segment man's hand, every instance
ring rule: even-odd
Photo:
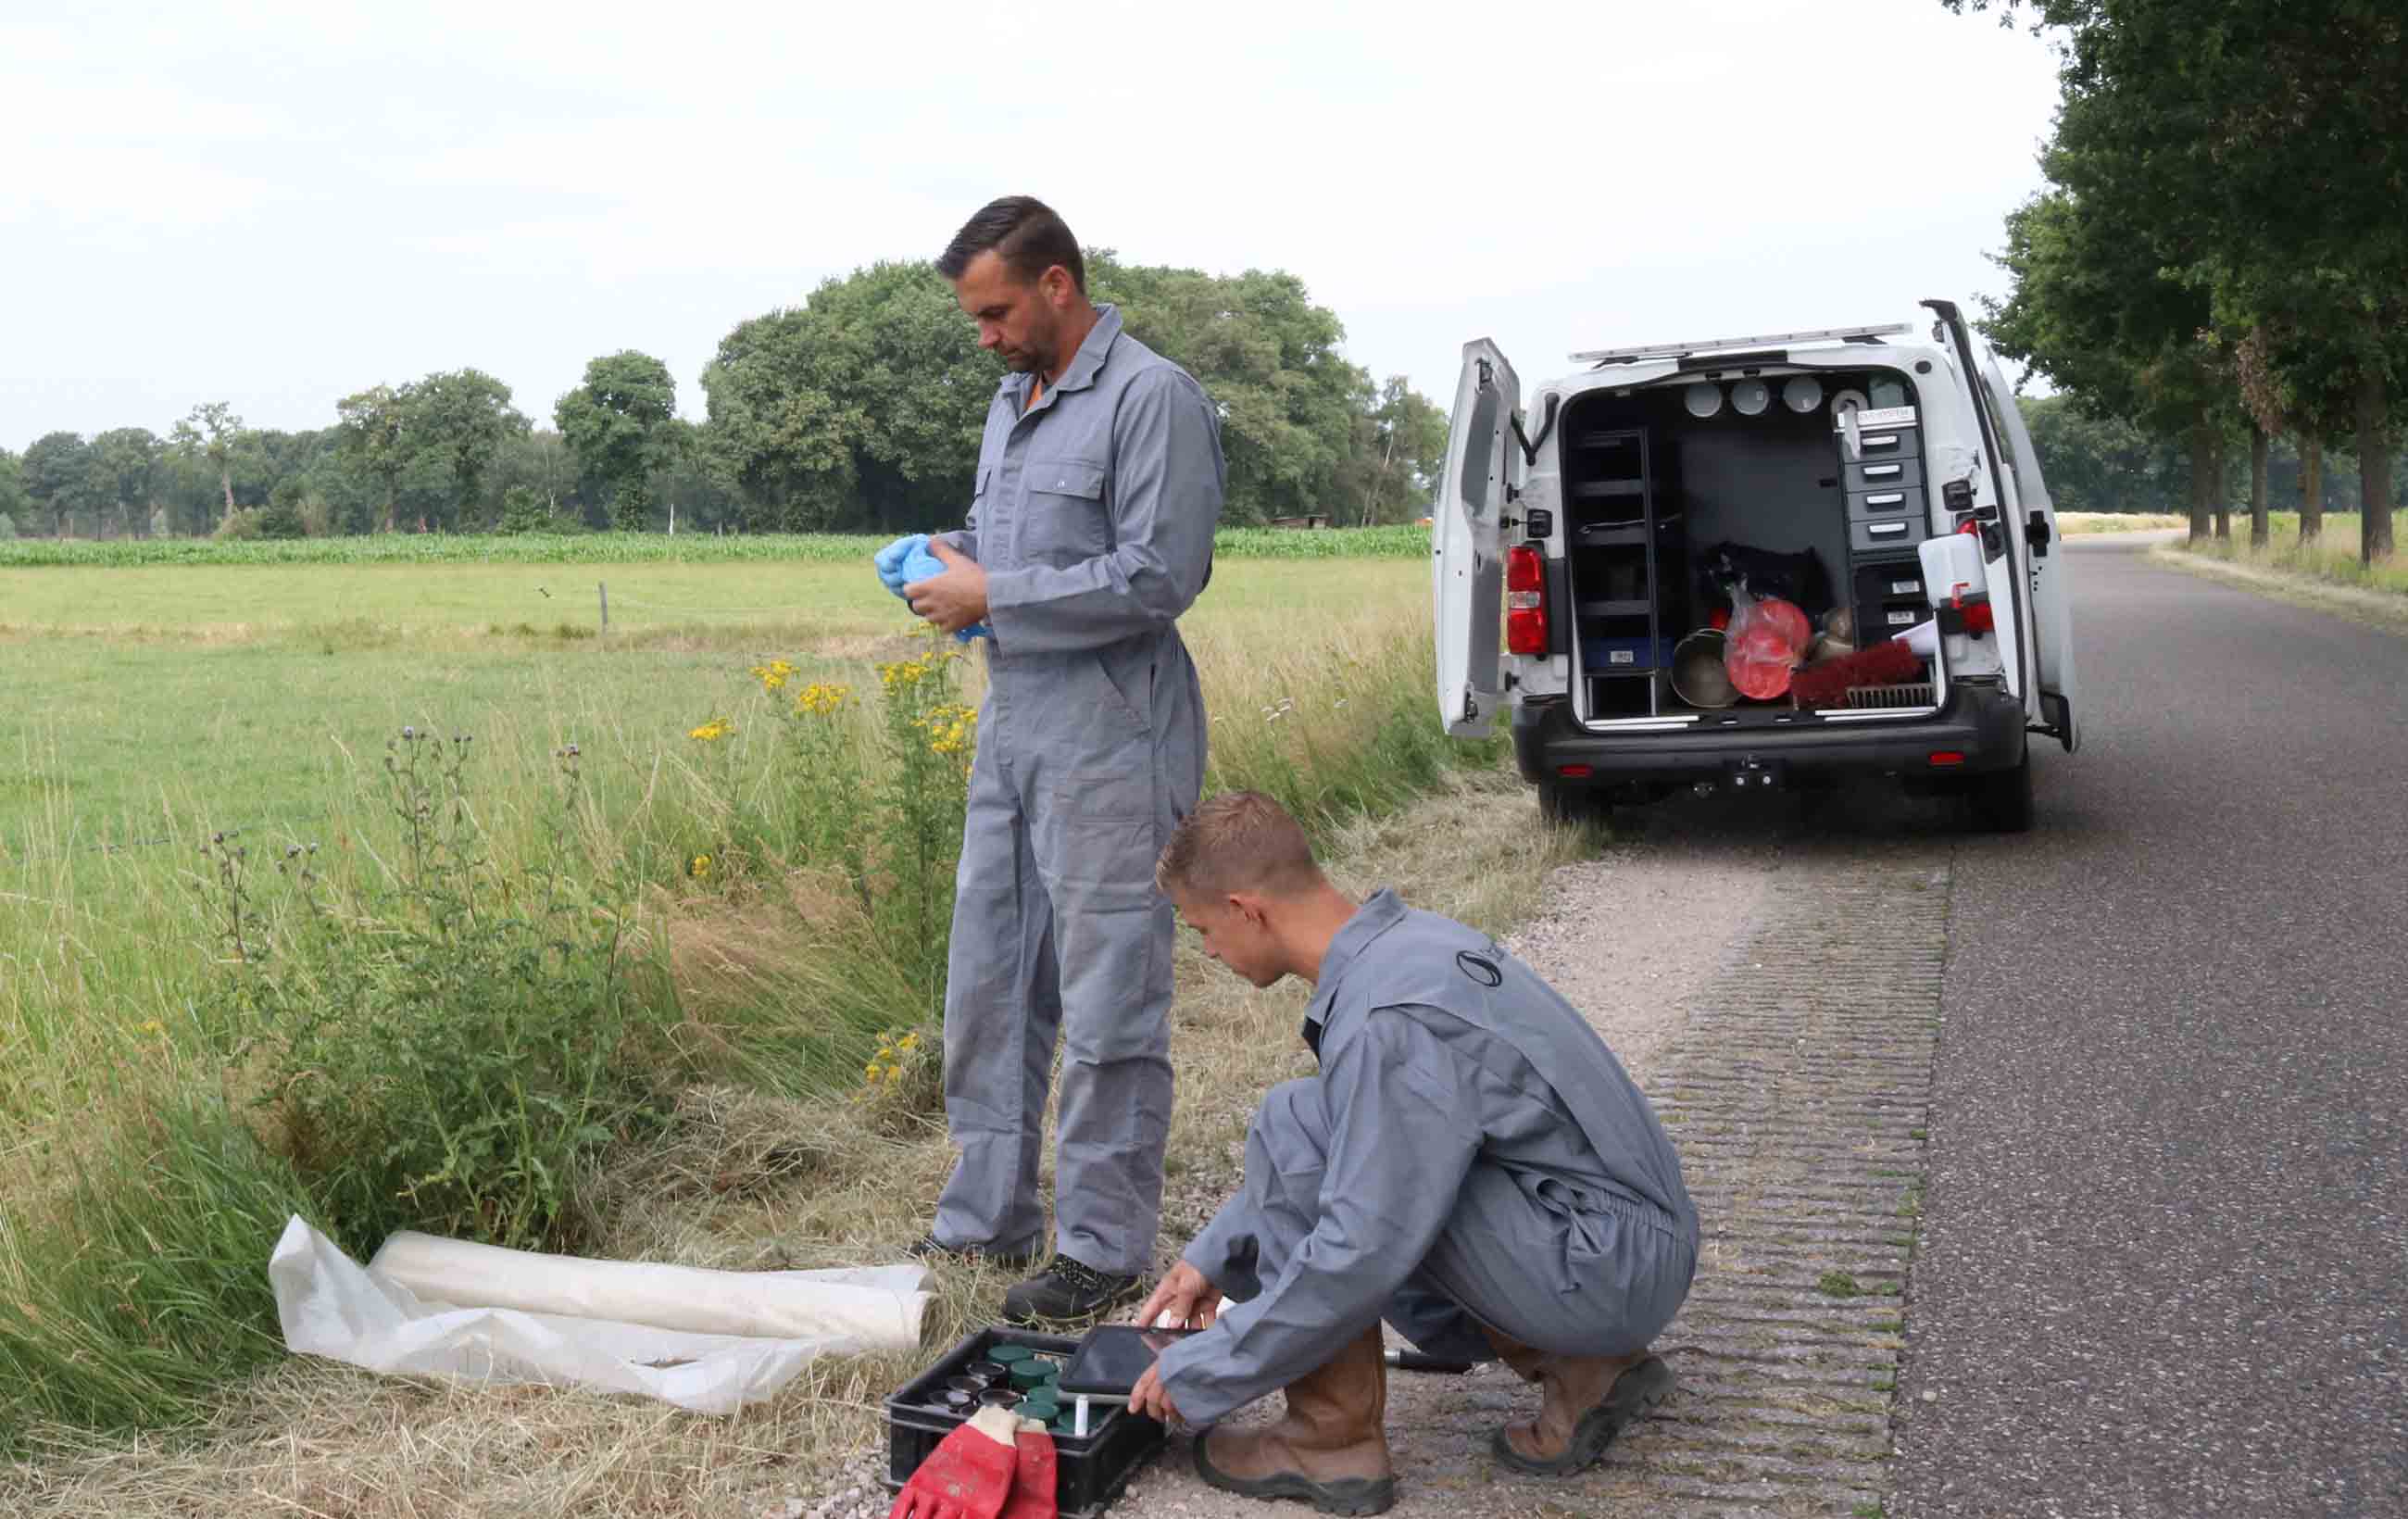
[[[1220,1294],[1216,1285],[1193,1266],[1182,1260],[1173,1265],[1136,1314],[1136,1322],[1142,1327],[1155,1327],[1167,1312],[1173,1326],[1196,1329],[1208,1327],[1215,1319]],[[1145,1413],[1167,1424],[1179,1418],[1179,1412],[1163,1386],[1156,1359],[1134,1386],[1127,1406],[1132,1413]]]
[[[1142,1327],[1158,1327],[1162,1313],[1169,1312],[1172,1326],[1189,1328],[1208,1327],[1215,1317],[1220,1294],[1214,1284],[1185,1260],[1174,1264],[1139,1311],[1135,1322]]]
[[[1167,1425],[1180,1419],[1179,1412],[1161,1383],[1158,1362],[1149,1367],[1133,1389],[1127,1406],[1129,1412],[1145,1414]]]
[[[983,567],[939,538],[930,537],[927,549],[946,566],[945,573],[904,585],[904,594],[911,610],[947,633],[956,633],[982,621],[987,616],[987,577]]]

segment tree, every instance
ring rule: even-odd
[[[1240,524],[1321,510],[1354,447],[1354,423],[1369,387],[1366,375],[1338,353],[1344,329],[1333,313],[1312,303],[1303,281],[1284,272],[1250,271],[1232,279],[1187,269],[1121,265],[1108,249],[1088,254],[1090,282],[1097,299],[1120,305],[1127,330],[1194,374],[1220,410],[1227,480],[1225,520]]]
[[[929,262],[882,263],[824,281],[801,305],[741,322],[725,337],[702,376],[708,418],[701,437],[703,458],[739,493],[750,527],[796,529],[873,525],[897,529],[958,519],[964,509],[986,414],[1003,371],[996,358],[980,350],[947,285]]]
[[[2050,179],[2081,186],[2045,191],[2008,215],[2006,250],[1997,259],[2015,279],[2006,301],[1986,301],[1982,328],[2000,352],[2047,376],[2093,416],[2122,418],[2152,437],[2186,438],[2191,465],[2190,535],[2194,542],[2210,537],[2223,473],[2223,446],[2237,418],[2236,394],[2207,293],[2168,272],[2167,252],[2131,215],[2132,204],[2118,190],[2114,164],[2053,147],[2042,158]]]
[[[584,475],[605,485],[612,499],[612,523],[623,530],[641,530],[651,504],[651,475],[670,463],[676,444],[674,380],[662,361],[633,350],[593,359],[586,367],[583,384],[557,399],[554,422]]]
[[[383,504],[379,531],[394,531],[398,480],[415,460],[418,449],[406,386],[401,392],[381,384],[344,398],[337,404],[343,453],[352,465],[376,480],[380,484]]]
[[[2408,95],[2397,83],[2408,71],[2408,21],[2396,5],[2344,0],[2030,0],[2035,23],[2061,28],[2063,99],[2052,155],[2116,166],[2121,208],[2164,251],[2175,277],[2212,293],[2233,331],[2288,326],[2316,337],[2295,350],[2308,391],[2347,387],[2360,474],[2363,555],[2372,562],[2393,549],[2390,453],[2401,433],[2393,398],[2408,377],[2408,221],[2399,210],[2408,188]],[[1942,0],[1953,9],[1985,9],[1990,0]],[[2015,13],[2018,0],[2000,0],[2001,12]]]
[[[19,520],[29,519],[33,502],[24,488],[22,459],[7,449],[0,449],[0,518],[7,522],[7,529],[0,537],[15,537]]]
[[[231,522],[236,507],[229,461],[235,441],[242,431],[242,419],[232,412],[229,403],[215,402],[197,405],[186,417],[176,423],[171,434],[171,446],[187,460],[206,459],[218,472],[224,503],[225,521]]]
[[[148,522],[164,444],[145,427],[127,427],[101,433],[92,442],[92,477],[95,497],[113,506],[130,536],[139,536]]]
[[[36,440],[27,450],[22,464],[24,492],[40,508],[51,515],[53,537],[67,537],[73,514],[89,507],[92,488],[92,460],[90,447],[79,433],[56,430]]]
[[[803,305],[743,322],[727,336],[703,377],[708,412],[700,452],[713,473],[738,493],[747,527],[904,529],[959,520],[1002,365],[980,349],[948,286],[927,262],[876,265],[823,283]],[[1398,381],[1383,390],[1338,351],[1344,330],[1293,275],[1254,271],[1225,278],[1188,269],[1122,265],[1109,249],[1085,252],[1090,296],[1118,307],[1126,332],[1195,374],[1219,410],[1227,475],[1226,522],[1313,512],[1365,520],[1419,509],[1412,498],[1444,452],[1444,415]]]
[[[404,403],[419,448],[444,460],[452,470],[454,494],[453,522],[465,527],[477,521],[480,483],[506,440],[530,433],[530,421],[510,405],[511,390],[497,379],[472,368],[432,374],[403,390]]]
[[[1447,414],[1413,389],[1403,376],[1393,376],[1382,386],[1368,414],[1368,451],[1377,458],[1366,492],[1360,519],[1365,524],[1418,518],[1435,487],[1444,461],[1449,431]]]

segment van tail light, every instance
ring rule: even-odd
[[[1962,609],[1965,629],[1968,634],[1981,636],[1991,634],[1995,627],[1995,618],[1992,604],[1986,599],[1967,602]]]
[[[1514,655],[1543,655],[1548,652],[1550,632],[1544,593],[1544,562],[1539,548],[1525,544],[1508,548],[1506,566],[1507,650]]]

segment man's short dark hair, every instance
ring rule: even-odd
[[[1012,195],[993,200],[966,222],[935,264],[939,275],[956,282],[978,254],[994,249],[1015,278],[1024,283],[1032,283],[1056,264],[1066,268],[1079,293],[1084,294],[1083,258],[1078,242],[1058,213],[1033,196]]]

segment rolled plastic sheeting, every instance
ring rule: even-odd
[[[268,1267],[287,1348],[389,1374],[424,1374],[483,1382],[575,1385],[649,1396],[700,1413],[726,1413],[775,1393],[818,1355],[915,1348],[926,1302],[924,1268],[912,1265],[810,1271],[743,1272],[554,1256],[398,1233],[365,1269],[297,1216],[290,1220]]]

